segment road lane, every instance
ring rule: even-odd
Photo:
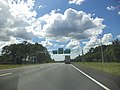
[[[33,70],[31,71],[35,70],[40,69],[45,67],[46,68],[52,65],[55,65],[53,64],[55,63],[51,64],[47,63],[49,64],[37,64],[39,65],[35,64],[37,65],[32,65],[28,66],[15,68],[7,69],[0,70],[0,76],[2,74],[11,72],[12,73],[17,73],[21,71],[21,72],[26,71],[28,71]]]
[[[65,64],[59,63],[61,64],[55,64],[43,65],[41,68],[40,66],[29,68],[31,69],[26,68],[28,69],[23,68],[17,71],[10,75],[4,77],[0,77],[0,90],[104,90],[104,89],[92,81],[82,74],[76,70],[69,64]]]
[[[55,66],[53,65],[58,65],[60,64],[56,64],[52,63],[54,64],[44,64],[29,66],[23,67],[10,69],[0,70],[0,75],[2,75],[6,73],[12,73],[12,75],[10,75],[10,74],[6,76],[6,75],[3,77],[4,76],[0,77],[0,90],[18,90],[17,87],[18,89],[18,84],[19,78],[22,78],[19,76],[23,75],[23,77],[30,74],[31,75],[35,73],[36,71],[37,73],[39,69],[39,71]],[[32,78],[30,77],[29,77],[30,79]]]

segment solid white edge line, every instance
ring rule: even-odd
[[[87,77],[100,86],[106,90],[110,90],[110,89],[96,80],[82,71],[73,65],[71,64],[75,69]]]
[[[13,73],[4,73],[6,74],[1,74],[0,77],[3,76],[9,75]]]

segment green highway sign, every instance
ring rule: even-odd
[[[58,50],[58,54],[63,54],[63,48],[59,48]]]
[[[65,50],[62,48],[57,49],[59,50],[53,50],[53,54],[70,54],[71,52],[71,50],[69,49],[65,49]]]
[[[64,52],[64,54],[70,54],[71,52],[71,50],[69,49],[65,49]]]
[[[57,54],[57,50],[53,50],[53,54]]]

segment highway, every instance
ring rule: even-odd
[[[0,70],[0,90],[110,90],[109,88],[103,85],[103,86],[98,82],[91,79],[92,78],[88,76],[78,70],[77,69],[77,68],[70,64],[58,63],[52,63],[50,64],[44,64],[32,66],[30,66],[19,68],[4,70]]]

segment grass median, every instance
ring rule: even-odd
[[[29,66],[27,65],[0,65],[0,70],[5,69],[15,68],[20,67]]]
[[[15,68],[28,66],[33,65],[40,65],[38,64],[10,64],[12,65],[8,64],[6,65],[0,64],[0,70],[4,69],[8,69]]]
[[[115,75],[120,76],[120,63],[108,63],[94,62],[87,62],[81,63],[83,62],[78,62],[73,64],[77,64],[83,67],[88,67],[98,70],[102,71]]]

